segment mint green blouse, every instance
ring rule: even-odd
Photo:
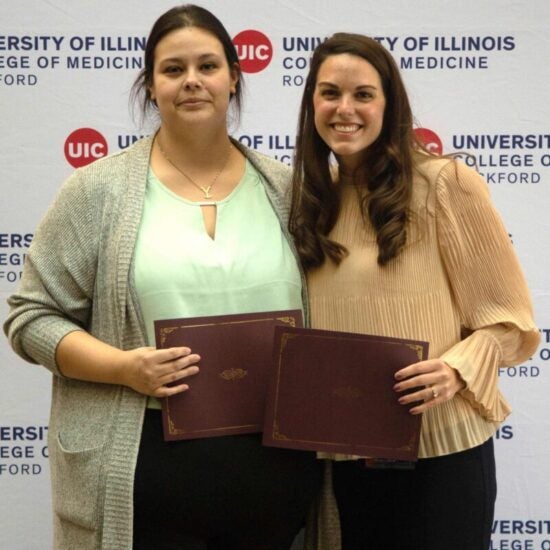
[[[281,230],[280,223],[266,194],[260,175],[247,160],[244,176],[232,193],[223,200],[216,202],[217,214],[215,238],[210,238],[205,229],[202,211],[198,203],[191,202],[174,193],[161,183],[149,168],[143,214],[137,240],[135,254],[135,280],[138,297],[150,345],[155,346],[153,321],[159,319],[219,315],[302,308],[300,273],[288,243]]]

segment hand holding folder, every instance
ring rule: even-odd
[[[409,414],[408,409],[400,405],[393,389],[395,372],[403,367],[427,358],[428,343],[420,341],[320,330],[276,326],[274,345],[274,369],[268,394],[263,440],[266,445],[298,449],[357,455],[367,457],[410,461],[417,459],[421,416]]]
[[[165,440],[176,440],[261,432],[263,427],[265,401],[269,376],[272,366],[272,356],[274,329],[276,325],[293,326],[302,326],[302,314],[300,310],[290,310],[246,314],[161,320],[155,322],[155,333],[158,349],[185,345],[201,356],[200,371],[189,382],[190,390],[162,399],[162,411],[164,435]]]

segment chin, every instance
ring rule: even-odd
[[[363,152],[367,147],[361,148],[356,148],[337,146],[335,147],[331,147],[332,152],[337,156],[344,160],[348,157],[353,157]]]

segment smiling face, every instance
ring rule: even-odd
[[[361,57],[349,54],[339,54],[328,56],[319,68],[313,96],[314,118],[316,130],[335,155],[342,167],[351,173],[359,164],[363,153],[378,137],[382,130],[386,102],[379,74],[373,66]]]
[[[160,40],[155,49],[154,60],[153,82],[149,89],[152,98],[156,103],[164,126],[172,128],[194,126],[196,131],[197,124],[204,128],[208,125],[225,127],[230,95],[235,93],[238,79],[238,70],[229,67],[221,42],[211,33],[196,27],[187,27],[173,31]]]

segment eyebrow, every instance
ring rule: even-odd
[[[213,52],[209,53],[201,54],[198,58],[199,62],[207,60],[207,59],[216,58],[218,59],[222,57],[219,54]],[[182,57],[176,56],[177,57],[172,57],[164,58],[159,60],[159,63],[174,62],[182,62],[180,61],[186,57]]]
[[[339,88],[339,86],[333,83],[325,81],[317,82],[317,86],[325,86],[333,88]],[[356,86],[355,90],[367,89],[371,89],[375,90],[379,89],[375,85],[365,84],[366,85],[362,85]]]

